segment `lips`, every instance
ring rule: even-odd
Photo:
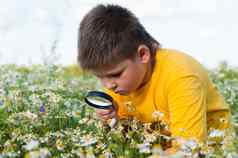
[[[120,91],[115,91],[116,94],[125,95],[129,94],[125,91],[119,90]]]

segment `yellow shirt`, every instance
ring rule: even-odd
[[[158,49],[156,56],[156,63],[150,81],[143,87],[127,96],[122,96],[109,91],[107,91],[114,99],[118,105],[118,114],[120,118],[125,118],[131,116],[135,117],[143,122],[153,122],[153,118],[152,114],[156,111],[164,113],[162,119],[169,125],[169,129],[173,136],[181,136],[185,138],[194,138],[204,142],[207,137],[207,132],[209,128],[218,128],[222,129],[227,128],[227,123],[224,123],[224,120],[229,122],[230,113],[229,108],[220,94],[208,77],[208,73],[201,64],[200,64],[190,56],[175,50],[165,49]]]

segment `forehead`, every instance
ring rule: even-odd
[[[98,76],[104,76],[114,74],[124,70],[125,69],[126,69],[129,63],[129,60],[125,60],[117,64],[113,65],[103,66],[95,70],[92,70],[92,73]]]

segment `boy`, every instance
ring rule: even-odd
[[[228,128],[230,113],[229,109],[224,100],[208,77],[207,71],[195,60],[191,57],[181,52],[174,50],[161,48],[160,44],[146,31],[134,14],[125,8],[115,5],[98,5],[86,14],[80,25],[78,45],[78,60],[82,69],[90,71],[98,77],[108,93],[114,98],[115,102],[116,110],[96,110],[98,116],[104,120],[106,120],[116,116],[120,118],[134,117],[144,122],[154,122],[153,115],[156,112],[160,112],[162,120],[168,124],[172,136],[177,136],[185,138],[193,138],[204,142],[207,138],[207,133],[209,129],[216,128],[223,129]]]

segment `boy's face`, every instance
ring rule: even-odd
[[[151,72],[150,65],[150,54],[149,50],[146,46],[142,45],[143,46],[138,48],[138,53],[134,60],[128,59],[124,60],[118,64],[110,67],[105,67],[105,68],[101,70],[93,71],[93,72],[100,80],[104,87],[113,91],[121,95],[127,95],[143,86],[148,80],[150,76]]]

